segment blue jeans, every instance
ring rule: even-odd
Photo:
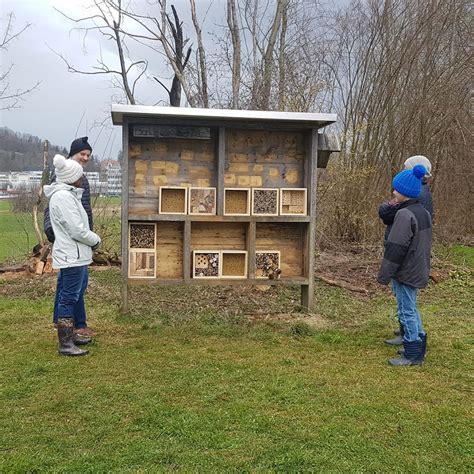
[[[86,319],[86,314],[84,300],[84,295],[88,285],[88,266],[80,266],[61,269],[58,276],[56,293],[54,307],[53,322],[57,325],[58,318],[62,317],[74,318],[74,326],[79,329],[87,326]]]
[[[396,298],[397,304],[397,309],[400,322],[404,329],[404,342],[412,342],[421,340],[420,336],[425,334],[420,315],[417,309],[417,295],[418,289],[408,285],[401,283],[394,279],[392,279],[392,288]]]

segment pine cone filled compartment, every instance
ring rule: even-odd
[[[265,250],[263,251],[256,251],[255,258],[256,278],[267,279],[275,279],[280,278],[281,273],[280,264],[280,251],[274,250]]]
[[[214,250],[193,250],[193,278],[199,279],[200,278],[219,278],[221,274],[221,252]]]

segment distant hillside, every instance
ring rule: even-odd
[[[29,171],[42,170],[43,164],[43,140],[38,137],[27,134],[19,133],[4,127],[0,127],[0,172],[21,171]],[[67,156],[68,152],[66,148],[55,145],[50,143],[48,152],[49,158],[48,162],[51,163],[52,157],[57,153]],[[99,171],[99,164],[94,160],[87,165],[87,171]]]

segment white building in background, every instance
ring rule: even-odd
[[[8,191],[10,187],[9,173],[0,173],[0,198],[9,196],[8,195]]]
[[[42,175],[42,171],[30,171],[28,172],[13,172],[9,174],[10,192],[14,194],[21,191],[37,191],[41,184]]]
[[[104,188],[103,183],[100,182],[100,173],[98,172],[86,172],[84,173],[87,178],[89,182],[90,190],[91,195],[97,195],[102,193]]]
[[[0,173],[0,198],[12,197],[18,194],[26,192],[36,192],[41,185],[42,171],[28,171],[24,172],[18,172]],[[104,195],[106,194],[115,196],[121,194],[121,169],[118,163],[108,163],[106,170],[106,181],[100,181],[100,172],[84,172],[90,184],[90,191],[92,195]]]
[[[116,196],[121,195],[122,188],[121,185],[121,179],[122,177],[121,168],[119,164],[108,163],[106,172],[107,178],[107,194],[110,196]]]

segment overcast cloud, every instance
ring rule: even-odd
[[[14,31],[20,29],[27,23],[33,23],[1,56],[2,70],[14,63],[9,81],[13,89],[27,89],[40,80],[40,86],[26,97],[20,108],[0,112],[0,126],[6,126],[18,132],[29,133],[51,141],[55,144],[67,147],[76,136],[88,135],[99,157],[115,159],[121,146],[120,127],[113,127],[108,119],[106,127],[96,125],[109,116],[113,96],[119,92],[112,89],[110,79],[106,76],[95,75],[91,76],[69,73],[64,63],[49,48],[65,55],[74,66],[90,70],[100,50],[106,62],[116,60],[114,44],[92,35],[88,35],[86,54],[83,54],[82,33],[72,30],[72,24],[53,9],[55,7],[74,17],[84,16],[84,7],[90,4],[90,0],[1,0],[1,15],[3,20],[11,10],[15,15]],[[153,79],[140,86],[140,103],[151,105],[166,99],[166,95]],[[224,6],[221,0],[214,0],[206,23],[211,26],[222,21]],[[175,4],[185,24],[190,25],[189,0],[174,0]],[[161,77],[170,75],[157,54],[153,54],[153,72]],[[206,10],[211,0],[197,0],[198,10]],[[136,44],[131,56],[137,51],[149,57],[151,52]],[[136,4],[142,8],[150,4],[145,0]]]

